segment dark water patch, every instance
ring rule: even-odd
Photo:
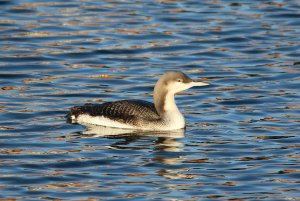
[[[5,35],[11,33],[12,30],[10,29],[14,28],[16,27],[14,26],[17,26],[16,22],[12,21],[11,22],[7,22],[3,21],[5,22],[0,21],[0,26],[3,27],[7,27],[11,28],[8,30],[5,29],[0,31],[1,34]],[[13,30],[16,31],[18,30]]]
[[[6,5],[11,4],[11,1],[1,0],[0,3],[0,5]]]
[[[149,52],[167,52],[165,53],[172,52],[177,52],[187,50],[187,51],[190,50],[190,51],[195,50],[200,50],[205,48],[206,47],[202,47],[197,45],[197,46],[191,44],[189,45],[173,45],[167,46],[155,47],[147,48],[146,51]]]
[[[45,6],[47,6],[57,8],[76,8],[78,5],[78,3],[66,2],[57,2],[51,3],[47,2]]]
[[[35,13],[36,11],[37,10],[28,7],[22,6],[14,6],[16,7],[12,7],[8,12],[19,14],[26,14]]]
[[[39,56],[20,56],[16,55],[13,57],[8,57],[10,56],[2,57],[1,60],[3,62],[17,62],[15,63],[19,62],[21,63],[25,62],[29,62],[46,61],[51,61],[55,60],[55,59],[51,57]]]
[[[184,30],[180,32],[176,33],[181,35],[181,37],[186,37],[184,38],[190,39],[191,35],[193,37],[205,38],[209,36],[210,35],[206,32],[202,32],[201,30],[195,30],[197,31],[191,30],[185,29],[187,30]]]
[[[138,35],[122,35],[121,38],[125,40],[151,40],[155,39],[162,40],[171,40],[180,39],[176,36],[172,36],[174,35],[161,33],[157,32],[159,33],[144,34]]]
[[[257,48],[253,49],[242,51],[243,53],[248,54],[261,54],[269,52],[269,50],[261,49],[255,49]]]
[[[300,14],[296,13],[289,13],[291,12],[287,13],[276,14],[270,15],[266,15],[266,17],[271,18],[275,18],[277,19],[280,18],[278,19],[283,18],[289,18],[296,19],[300,17]]]
[[[0,76],[1,79],[18,79],[27,78],[34,77],[34,76],[26,74],[16,73],[4,74],[6,73],[1,73]]]
[[[248,39],[243,37],[243,36],[245,32],[250,33],[248,34],[256,33],[257,31],[256,29],[250,28],[244,27],[246,28],[240,29],[234,29],[224,30],[212,31],[208,31],[209,34],[222,36],[224,41],[227,42],[246,42],[247,40]],[[224,37],[225,36],[227,37]],[[231,37],[228,37],[229,36]]]
[[[101,50],[98,50],[94,51],[94,54],[104,55],[108,54],[115,55],[121,55],[136,54],[140,52],[140,50],[136,49],[137,50],[125,49],[105,49]]]
[[[82,98],[86,97],[93,98],[93,97],[95,98],[99,97],[99,94],[93,93],[82,94],[72,93],[74,94],[70,93],[68,94],[56,94],[46,95],[43,97],[56,98],[64,98],[79,97],[77,98],[82,97]],[[106,97],[108,96],[104,94],[102,96]]]
[[[250,41],[251,40],[260,41],[264,41],[268,40],[268,37],[263,35],[264,36],[260,35],[253,35],[249,36]],[[265,48],[264,46],[263,48]]]
[[[63,35],[64,32],[74,32],[77,30],[73,27],[69,27],[63,26],[56,27],[58,26],[54,25],[46,24],[48,25],[44,25],[36,27],[35,28],[30,30],[32,33],[37,33],[37,36],[39,32],[41,35],[45,34],[43,35],[50,34],[48,35],[52,34],[57,33],[57,35]]]
[[[31,178],[15,177],[5,177],[7,178],[3,177],[5,178],[1,178],[2,182],[12,185],[26,185],[34,183],[38,183],[41,184],[46,182],[40,179],[42,178]]]
[[[59,36],[50,36],[46,34],[46,36],[37,36],[39,37],[34,36],[26,35],[26,33],[24,34],[20,34],[24,36],[22,36],[16,35],[0,37],[0,42],[20,42],[25,43],[29,41],[37,43],[40,42],[47,42],[63,40],[67,40],[70,38],[67,36],[63,36],[65,35]],[[71,36],[75,39],[82,39],[83,37],[88,38],[89,38],[89,36],[85,36],[81,35],[82,36],[76,35],[75,36]],[[27,32],[27,30],[24,31]]]
[[[21,62],[19,64],[7,65],[5,65],[1,66],[1,71],[4,72],[12,72],[10,71],[17,72],[32,72],[36,71],[38,74],[41,70],[42,69],[46,70],[53,69],[58,69],[64,67],[61,65],[52,63],[51,65],[35,64],[33,63],[25,65]]]
[[[287,54],[287,56],[294,58],[298,58],[300,55],[300,53],[294,53],[296,52]]]
[[[211,52],[203,52],[192,54],[192,56],[207,57],[229,57],[229,55],[227,54],[222,53],[213,51]]]
[[[102,13],[106,12],[110,12],[111,10],[110,8],[102,6],[85,6],[87,7],[82,7],[85,9],[82,9],[89,13],[97,13],[102,12]]]
[[[250,41],[246,38],[242,37],[227,37],[229,38],[224,38],[223,41],[226,42],[238,43]]]
[[[58,57],[66,59],[66,58],[69,59],[87,58],[91,58],[95,55],[93,55],[89,52],[73,52],[69,53],[64,53],[57,55],[54,56],[57,57]]]
[[[300,46],[298,45],[293,45],[284,47],[279,47],[275,49],[274,50],[274,51],[285,52],[285,51],[289,52],[292,51],[296,51],[300,49]]]

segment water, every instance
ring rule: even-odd
[[[225,200],[300,200],[299,176],[300,126],[300,44],[299,1],[288,0],[266,1],[184,1],[176,0],[146,1],[132,1],[110,0],[97,2],[89,0],[51,1],[13,1],[1,0],[0,19],[0,131],[0,199],[5,200]],[[103,136],[110,132],[66,123],[64,117],[71,106],[92,102],[100,102],[131,98],[138,98],[151,101],[153,85],[161,74],[169,69],[183,71],[193,78],[200,78],[212,84],[208,87],[191,89],[178,95],[176,100],[187,121],[187,128],[184,133],[124,132],[117,135]]]

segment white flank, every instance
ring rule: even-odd
[[[121,123],[102,116],[92,116],[84,114],[81,115],[79,115],[76,120],[78,124],[79,123],[86,123],[96,125],[111,127],[118,128],[126,128],[131,129],[136,128],[127,124]]]
[[[101,116],[91,116],[86,114],[82,114],[77,117],[74,121],[80,124],[86,125],[87,124],[102,126],[116,128],[128,129],[141,130],[160,130],[165,131],[172,130],[176,130],[184,128],[184,119],[180,119],[183,118],[181,114],[179,120],[179,121],[172,118],[168,118],[173,114],[167,114],[166,117],[167,117],[166,121],[163,122],[165,123],[160,124],[137,127],[115,121],[105,117]],[[177,116],[178,114],[174,115]]]

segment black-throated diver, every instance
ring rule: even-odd
[[[93,124],[102,126],[131,129],[152,130],[175,130],[185,128],[185,121],[183,116],[177,107],[174,95],[179,92],[195,86],[204,86],[208,85],[207,83],[194,81],[185,74],[181,72],[165,72],[157,82],[154,88],[154,92],[153,96],[154,100],[154,105],[153,103],[141,100],[123,100],[112,102],[108,102],[101,104],[86,104],[82,106],[78,106],[72,107],[70,113],[66,116],[73,122],[81,124]]]

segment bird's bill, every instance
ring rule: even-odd
[[[192,84],[192,86],[206,86],[210,84],[202,82],[194,81],[190,84]]]

